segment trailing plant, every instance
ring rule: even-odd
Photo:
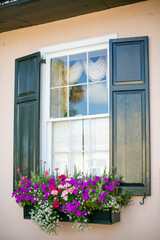
[[[16,183],[17,189],[12,193],[12,197],[15,197],[16,201],[21,207],[30,206],[34,206],[31,212],[31,218],[34,223],[40,227],[40,229],[49,234],[56,235],[59,223],[62,219],[63,214],[73,221],[75,226],[82,232],[86,229],[88,229],[88,219],[94,210],[98,210],[107,211],[111,208],[113,212],[120,212],[124,207],[130,203],[131,199],[131,194],[127,192],[121,196],[119,193],[120,182],[112,177],[112,173],[108,176],[105,168],[102,176],[86,176],[82,173],[77,172],[76,167],[74,170],[74,175],[68,174],[68,170],[66,167],[65,173],[60,175],[58,173],[58,168],[55,169],[55,174],[50,174],[48,170],[45,172],[45,161],[43,165],[40,159],[40,167],[36,174],[32,172],[30,181],[26,176],[21,176],[19,168],[17,171],[19,173],[20,181]]]

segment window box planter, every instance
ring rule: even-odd
[[[101,211],[97,210],[92,212],[94,213],[90,215],[89,219],[89,223],[94,224],[103,224],[110,225],[120,221],[120,213],[113,213],[111,208],[109,211]],[[30,212],[32,208],[33,210],[33,206],[26,206],[22,209],[24,209],[23,214],[24,212],[24,219],[31,219]],[[73,220],[69,219],[64,213],[60,213],[60,217],[63,219],[60,221],[65,222],[73,222]]]

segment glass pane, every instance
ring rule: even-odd
[[[69,114],[70,116],[85,115],[87,114],[87,87],[86,85],[82,85],[80,86],[74,86],[69,88],[70,93],[69,100]]]
[[[83,166],[83,154],[81,153],[72,153],[70,154],[71,168],[71,172],[73,175],[74,171],[74,166],[76,166],[77,171],[78,171],[82,172]]]
[[[108,89],[106,85],[106,82],[101,82],[103,83],[89,84],[89,115],[100,114],[108,113]]]
[[[97,81],[106,80],[107,78],[107,49],[103,50],[102,50],[91,52],[89,52],[88,58],[89,56],[88,70],[88,74],[89,82],[93,82]]]
[[[85,83],[87,82],[86,67],[87,69],[86,58],[86,53],[82,53],[84,54],[78,54],[69,56],[69,81],[70,85],[74,84]]]
[[[84,150],[86,151],[90,149],[90,120],[88,119],[86,120],[84,120]]]
[[[50,87],[54,87],[66,85],[67,83],[67,57],[65,56],[66,57],[55,58],[51,59],[51,78]]]
[[[69,150],[69,145],[68,132],[69,134],[68,122],[55,122],[57,123],[53,123],[52,134],[53,138],[52,136],[52,152],[64,152]]]
[[[70,121],[70,147],[71,151],[82,151],[84,143],[83,144],[83,139],[82,124],[82,120],[77,120],[79,121]]]
[[[91,126],[91,150],[105,150],[109,151],[109,118],[101,118],[97,119],[92,119],[90,120]]]
[[[50,116],[51,118],[55,118],[66,117],[67,115],[67,87],[63,88],[59,88],[53,89],[50,90]]]
[[[98,174],[96,175],[102,175],[104,171],[104,168],[108,168],[106,169],[109,170],[109,152],[92,152],[91,155],[91,170],[90,170],[92,175]]]
[[[59,176],[60,174],[64,174],[64,172],[67,165],[68,168],[68,153],[61,153],[57,154],[53,154],[52,165],[52,169],[55,170],[55,168],[59,168],[59,172],[58,170]]]

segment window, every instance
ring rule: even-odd
[[[43,76],[47,85],[44,92],[45,98],[41,101],[46,100],[43,104],[46,117],[42,125],[46,130],[43,144],[50,142],[45,153],[47,160],[48,168],[52,169],[59,168],[60,172],[64,172],[66,165],[71,173],[74,171],[74,165],[79,170],[88,174],[102,174],[105,166],[109,172],[109,92],[108,70],[109,48],[109,39],[112,36],[107,36],[107,40],[105,38],[94,38],[91,42],[85,41],[81,41],[77,43],[77,47],[59,50],[60,51],[50,49],[50,52],[45,53],[46,63],[44,67],[45,74]],[[41,50],[45,52],[45,48]],[[66,48],[69,46],[66,43]]]
[[[31,170],[35,170],[38,163],[39,156],[47,160],[48,168],[53,169],[58,166],[62,172],[66,164],[71,172],[75,163],[82,170],[90,174],[94,173],[101,174],[104,167],[113,168],[115,175],[122,177],[121,184],[123,190],[129,190],[135,195],[150,195],[150,166],[149,125],[149,104],[148,37],[142,37],[119,39],[111,39],[116,36],[107,36],[97,38],[59,45],[52,47],[41,49],[41,53],[36,53],[20,58],[16,60],[15,83],[15,111],[14,144],[14,178],[17,178],[16,169],[20,168],[23,175],[30,175]],[[40,64],[42,57],[46,59],[46,64]],[[41,120],[41,131],[39,135],[39,122]],[[39,150],[39,137],[41,134],[41,142]],[[41,90],[40,87],[40,71],[41,73]],[[41,117],[40,119],[40,106],[41,108]]]

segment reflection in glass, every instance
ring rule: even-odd
[[[50,92],[50,116],[51,118],[55,118],[66,117],[67,115],[67,87],[63,87],[65,88],[59,88],[51,89]]]
[[[106,86],[106,82],[102,82],[102,83],[89,84],[89,115],[98,114],[103,114],[108,113],[108,88]]]
[[[69,56],[69,81],[70,85],[74,84],[85,83],[87,82],[86,69],[86,53],[81,53],[83,54],[78,54]]]
[[[82,85],[78,86],[74,86],[69,88],[69,116],[86,115],[87,115],[87,86],[85,85]]]
[[[98,175],[102,175],[105,167],[106,168],[109,170],[109,152],[93,152],[91,153],[90,170],[92,172],[89,172],[93,175],[97,174]]]
[[[89,81],[92,82],[103,80],[106,80],[107,74],[107,49],[103,49],[105,50],[100,50],[92,52],[89,52],[88,58],[89,57],[88,67],[88,71]]]
[[[53,88],[51,87],[63,86],[67,84],[67,56],[62,57],[56,58],[51,59],[51,72],[50,87]]]
[[[68,168],[68,153],[59,153],[57,154],[53,154],[52,161],[52,169],[54,170],[55,168],[59,168],[59,169],[58,173],[60,174],[64,174],[66,167],[67,166]]]
[[[69,127],[68,129],[69,124],[67,120],[66,122],[57,122],[53,123],[52,132],[52,152],[61,152],[65,151],[64,152],[69,150],[69,142],[68,138],[69,132]]]
[[[91,119],[90,121],[91,125],[90,127],[91,135],[91,150],[97,151],[102,150],[108,150],[109,152],[109,118],[99,118],[95,119]]]

